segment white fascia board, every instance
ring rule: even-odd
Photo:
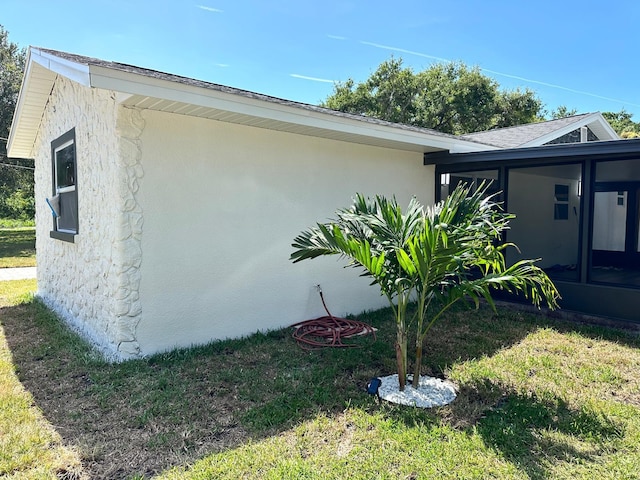
[[[62,75],[89,87],[89,70],[88,66],[68,61],[44,52],[36,48],[29,47],[25,61],[25,69],[7,144],[7,152],[10,157],[20,157],[25,158],[31,155],[32,142],[35,141],[41,118],[25,114],[25,105],[35,106],[43,112],[57,74]],[[18,139],[17,135],[18,130],[22,131]]]
[[[14,143],[17,127],[20,122],[22,109],[25,102],[26,89],[31,77],[32,65],[30,60],[31,56],[31,49],[29,47],[25,61],[25,65],[26,65],[21,84],[12,122],[10,129],[6,146],[7,155],[9,158],[24,157],[30,156],[30,153],[25,155],[23,151],[18,152],[14,150]]]
[[[467,148],[472,151],[483,149],[483,145],[452,137],[448,137],[372,123],[292,106],[205,88],[121,71],[99,66],[90,66],[91,86],[133,95],[140,95],[210,108],[258,118],[263,118],[307,127],[387,140],[419,146],[430,149],[456,150]]]
[[[479,143],[472,142],[468,142],[456,144],[453,148],[450,149],[450,153],[469,153],[482,151],[497,150],[501,150],[502,148],[497,146]]]
[[[603,116],[600,112],[593,114],[597,117],[589,124],[597,123],[599,127],[603,129],[609,135],[611,140],[619,140],[620,138],[616,131],[612,127],[609,123]],[[601,139],[604,140],[609,140],[607,139]]]
[[[556,130],[519,146],[518,148],[524,148],[528,147],[541,146],[553,140],[573,131],[594,121],[599,114],[595,113],[586,117],[564,126],[563,128]]]
[[[37,49],[34,48],[30,49],[32,61],[42,66],[55,73],[59,74],[84,86],[90,86],[89,66],[63,59],[54,55],[49,54]]]

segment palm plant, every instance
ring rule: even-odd
[[[488,185],[483,185],[473,192],[462,184],[444,201],[426,210],[413,198],[404,214],[394,198],[389,200],[379,195],[372,201],[357,193],[353,207],[337,211],[337,220],[305,230],[294,239],[291,259],[296,262],[325,255],[339,255],[349,260],[347,265],[364,269],[363,275],[372,278],[391,305],[396,322],[396,356],[400,389],[404,390],[407,374],[408,326],[415,325],[416,350],[413,380],[414,387],[419,385],[424,341],[431,327],[450,307],[463,298],[471,298],[477,304],[482,297],[494,308],[490,290],[495,288],[522,293],[538,306],[544,298],[551,309],[557,307],[558,292],[545,273],[530,260],[523,260],[511,266],[506,265],[503,253],[508,244],[500,243],[501,234],[508,226],[508,222],[513,216],[506,213],[486,194]],[[407,307],[414,299],[417,303],[417,310],[411,319],[407,320]]]
[[[348,266],[364,268],[363,275],[373,277],[373,283],[378,285],[382,294],[386,297],[393,311],[396,322],[396,350],[399,378],[403,390],[407,368],[407,310],[414,288],[413,279],[405,275],[395,251],[405,248],[408,240],[419,230],[424,214],[422,206],[413,198],[404,215],[395,198],[391,200],[378,196],[372,201],[357,193],[353,207],[336,211],[337,220],[326,224],[319,224],[296,237],[293,244],[296,249],[291,256],[293,263],[325,255],[339,255],[349,259]]]
[[[477,308],[480,299],[484,298],[495,311],[490,289],[501,289],[514,293],[521,293],[539,308],[543,299],[552,310],[557,307],[558,293],[554,285],[543,270],[535,265],[535,260],[521,260],[508,267],[503,252],[509,246],[516,245],[501,242],[502,232],[508,228],[508,223],[514,216],[505,212],[486,194],[489,184],[484,184],[474,191],[463,185],[458,187],[442,202],[427,209],[419,229],[407,241],[404,248],[396,249],[396,255],[404,275],[412,279],[417,303],[415,327],[415,356],[413,386],[418,387],[424,343],[429,330],[448,309],[460,300],[471,299]]]

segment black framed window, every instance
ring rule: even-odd
[[[52,159],[52,191],[54,202],[57,207],[57,211],[54,220],[53,231],[51,237],[73,242],[74,237],[78,232],[78,213],[76,148],[75,129],[71,129],[51,143]]]
[[[555,184],[554,207],[554,220],[569,220],[569,185],[563,184]]]
[[[500,191],[499,172],[497,169],[493,170],[484,170],[447,173],[440,174],[440,190],[439,201],[447,198],[452,191],[460,184],[465,184],[470,187],[473,192],[483,183],[490,183],[490,186],[486,194],[495,194]]]

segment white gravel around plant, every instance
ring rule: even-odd
[[[423,376],[420,379],[420,386],[416,389],[408,381],[403,392],[399,392],[398,374],[379,378],[382,382],[378,392],[380,398],[393,403],[422,408],[428,408],[446,405],[452,402],[456,397],[456,393],[455,386],[450,382],[441,380],[433,377]]]

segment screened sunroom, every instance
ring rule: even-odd
[[[640,140],[618,140],[455,154],[437,153],[425,155],[425,164],[436,166],[436,200],[443,198],[461,181],[474,186],[486,180],[493,180],[492,190],[499,193],[506,210],[516,215],[506,236],[507,241],[515,243],[521,250],[509,249],[506,261],[513,262],[521,258],[541,258],[539,264],[555,282],[562,296],[561,306],[565,309],[640,323]]]

